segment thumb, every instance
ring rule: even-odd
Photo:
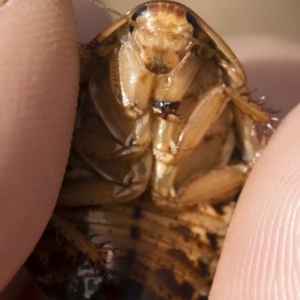
[[[300,299],[300,274],[299,263],[300,259],[299,236],[300,220],[299,215],[300,185],[300,141],[299,137],[300,127],[300,106],[298,105],[282,122],[265,149],[250,175],[244,188],[236,208],[227,236],[209,300],[255,299],[259,300]],[[299,102],[299,88],[298,81],[300,69],[299,45],[288,41],[265,37],[254,37],[250,39],[237,40],[234,45],[246,67],[252,88],[258,88],[266,94],[272,102],[268,106],[281,109],[281,115],[294,105]]]
[[[299,233],[300,223],[300,212],[299,208],[300,192],[299,188],[300,170],[300,141],[299,137],[300,127],[300,105],[298,105],[286,118],[272,138],[250,176],[239,200],[226,240],[209,300],[244,299],[242,300],[253,299],[275,300],[284,299],[299,299],[300,293],[300,271],[299,267],[300,255],[300,237]]]
[[[70,1],[34,0],[11,0],[6,2],[0,1],[0,38],[1,42],[0,55],[0,174],[0,291],[4,288],[29,255],[47,223],[56,201],[67,160],[75,111],[79,69],[79,63],[77,47],[77,36]]]

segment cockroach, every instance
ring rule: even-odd
[[[56,209],[50,223],[56,232],[47,230],[27,264],[42,289],[50,299],[161,299],[196,300],[205,299],[208,295],[228,225],[239,193],[263,146],[257,136],[255,124],[260,123],[266,131],[273,126],[270,114],[253,101],[247,88],[244,70],[235,55],[222,39],[193,11],[182,4],[170,1],[151,1],[140,5],[121,17],[97,36],[89,44],[81,46],[81,78],[76,121],[68,165]],[[54,242],[57,231],[65,240],[61,243]]]

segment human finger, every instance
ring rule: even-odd
[[[38,240],[51,215],[60,187],[68,155],[75,112],[78,85],[79,63],[77,47],[77,36],[70,1],[9,0],[0,9],[0,38],[1,42],[0,53],[0,144],[0,189],[1,193],[0,204],[0,292],[24,262]]]

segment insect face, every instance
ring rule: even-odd
[[[153,3],[145,4],[133,15],[132,19],[136,22],[132,32],[134,42],[143,64],[144,64],[149,71],[156,73],[167,73],[176,67],[189,52],[193,44],[192,40],[198,30],[198,26],[195,24],[193,16],[184,9],[185,8],[174,3],[162,2],[155,2]]]

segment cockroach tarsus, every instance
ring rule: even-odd
[[[246,86],[245,74],[237,58],[221,38],[194,12],[180,3],[169,1],[151,1],[140,5],[125,15],[117,14],[121,17],[97,36],[87,45],[81,46],[81,78],[76,121],[68,165],[55,212],[50,222],[68,241],[57,247],[51,232],[46,232],[28,262],[28,266],[42,288],[50,299],[163,299],[194,300],[205,299],[208,295],[229,222],[234,209],[237,197],[263,146],[265,140],[258,141],[254,123],[262,124],[266,132],[273,128],[270,113],[253,100]],[[71,224],[81,222],[87,225],[86,233],[82,233]],[[74,260],[74,248],[83,254]],[[84,2],[103,7],[91,1]]]

